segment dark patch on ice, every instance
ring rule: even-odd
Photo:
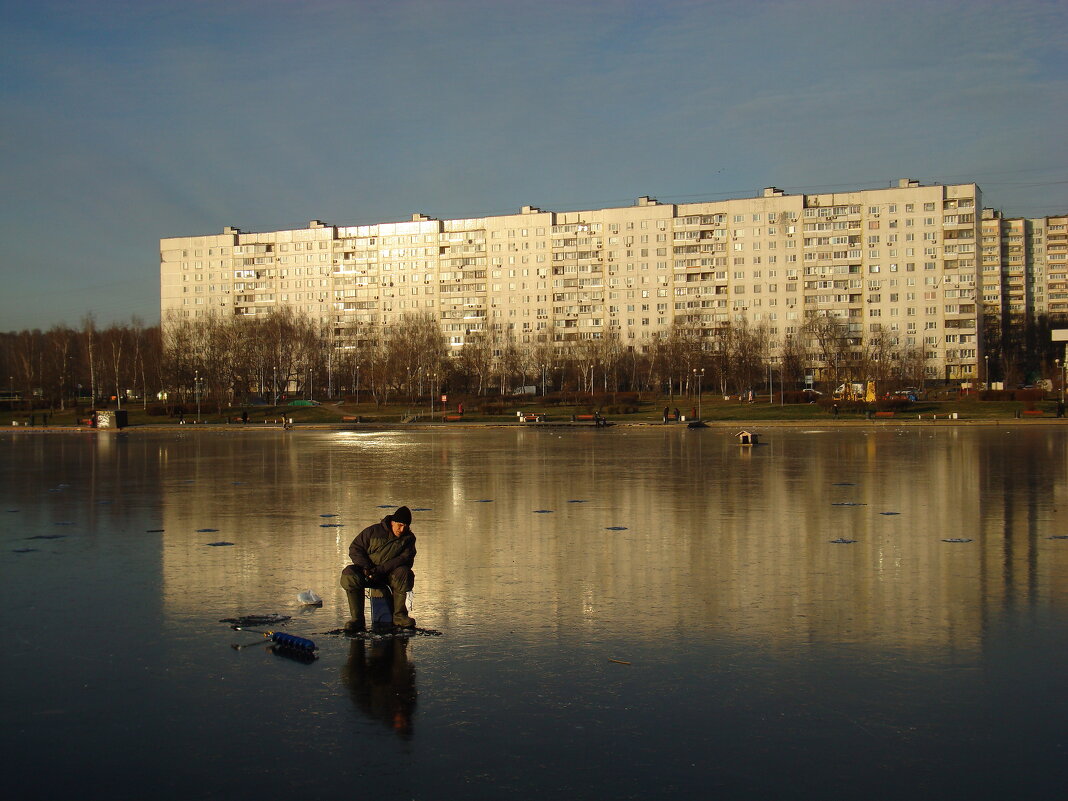
[[[381,504],[376,507],[379,508],[395,508],[395,504]]]
[[[569,502],[567,503],[583,503],[588,502],[584,499],[572,499],[567,501]]]
[[[851,482],[839,482],[832,484],[832,486],[855,486],[855,483]]]
[[[555,510],[543,509],[534,510],[535,515],[536,514],[540,514],[553,513],[554,511]]]
[[[851,544],[857,542],[857,540],[849,539],[840,537],[836,539],[828,541],[831,543],[838,544]]]
[[[835,502],[830,505],[835,506],[851,507],[854,506],[864,506],[868,505],[864,503],[852,502]]]
[[[888,516],[899,515],[900,513],[898,512],[890,511],[888,512],[880,512],[881,515]]]
[[[417,628],[395,629],[384,632],[367,631],[355,633],[346,632],[343,628],[333,629],[320,633],[326,635],[340,636],[349,639],[378,640],[386,639],[407,638],[418,636],[442,636],[442,632],[437,630],[415,627]]]
[[[969,538],[945,538],[941,541],[949,543],[966,543],[974,541]]]
[[[61,539],[66,537],[66,535],[35,535],[24,539],[28,540],[50,540]]]
[[[336,517],[339,515],[331,513],[327,513],[329,514],[320,514],[319,516],[322,518],[331,518]]]
[[[9,513],[16,513],[20,511],[19,509],[7,509],[6,511]]]
[[[292,616],[276,614],[268,614],[264,615],[247,615],[234,618],[230,618],[220,619],[219,622],[229,623],[235,626],[245,627],[250,626],[275,625],[291,619]]]
[[[219,530],[215,528],[203,528],[201,529],[197,529],[197,533],[211,533],[216,532]]]
[[[11,551],[17,553],[29,553],[39,551],[35,548],[18,548]]]
[[[149,530],[146,530],[146,533],[162,533],[166,530],[164,529],[153,529]]]
[[[73,521],[58,521],[53,523],[53,525],[60,526],[69,526],[73,525]]]
[[[1062,540],[1068,540],[1068,535],[1053,535],[1049,537],[1047,538],[1049,539]]]
[[[101,501],[97,501],[98,505],[109,505],[113,503],[113,501],[111,500],[99,500]]]
[[[493,502],[493,499],[478,499],[474,501],[477,503],[488,503]]]
[[[627,530],[627,527],[619,526],[610,526],[605,528],[607,529],[605,530],[616,531],[620,531]]]
[[[336,523],[323,523],[319,526],[325,528],[334,527],[338,528],[340,527],[344,527],[344,524]]]
[[[427,507],[413,507],[410,511],[416,512],[420,512],[431,511],[431,508]]]
[[[216,547],[229,546],[233,546],[234,544],[233,542],[223,541],[216,541],[218,542],[207,543],[208,546]]]

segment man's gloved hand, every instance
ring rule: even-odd
[[[365,577],[369,579],[375,579],[377,576],[376,570],[373,568],[365,568],[364,573]]]

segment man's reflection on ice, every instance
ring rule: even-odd
[[[348,687],[355,705],[370,718],[380,722],[405,739],[412,735],[417,693],[415,682],[415,667],[409,661],[407,651],[408,639],[403,636],[366,642],[363,638],[351,640],[348,660],[341,672],[342,680]]]

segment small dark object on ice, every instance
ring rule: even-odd
[[[966,543],[974,541],[969,538],[945,538],[941,541],[949,543]]]
[[[897,512],[889,511],[891,512],[880,512],[881,515],[888,516],[898,515],[901,513]]]
[[[53,540],[58,539],[65,538],[66,535],[60,535],[37,535],[25,538],[25,539],[30,540]]]
[[[197,533],[213,533],[219,530],[215,528],[203,528],[201,529],[197,529]]]
[[[836,539],[828,541],[831,543],[838,544],[851,544],[857,542],[857,540],[849,539],[840,537]]]
[[[845,507],[860,506],[864,506],[868,505],[864,503],[852,502],[834,502],[831,506],[841,506]]]
[[[554,510],[544,509],[537,509],[539,510],[534,510],[534,513],[538,514],[542,514],[553,513]]]
[[[1062,540],[1068,540],[1068,535],[1053,535],[1049,537],[1047,538],[1049,539]]]
[[[233,542],[225,541],[216,541],[218,542],[207,543],[208,546],[214,547],[233,546],[234,544]]]
[[[627,527],[619,526],[610,526],[605,528],[607,529],[605,530],[616,531],[620,531],[627,530]]]

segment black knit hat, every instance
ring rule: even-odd
[[[406,506],[400,506],[390,517],[393,522],[404,523],[402,524],[410,525],[412,518],[411,510]]]

